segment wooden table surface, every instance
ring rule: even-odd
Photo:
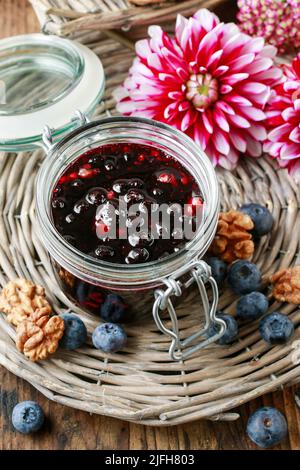
[[[58,405],[49,401],[32,387],[22,380],[17,378],[3,368],[0,368],[0,449],[113,449],[117,450],[126,449],[136,450],[143,449],[175,450],[218,449],[252,449],[256,448],[245,435],[245,426],[250,412],[263,405],[275,406],[284,413],[287,419],[289,428],[289,436],[277,449],[300,449],[300,411],[297,407],[294,400],[295,388],[287,389],[282,392],[273,393],[241,407],[238,411],[241,416],[240,420],[231,423],[199,421],[184,425],[169,428],[147,427],[120,421],[116,419],[93,415]],[[39,26],[32,9],[27,0],[0,0],[0,37],[39,31]],[[17,402],[28,399],[37,401],[43,408],[47,417],[46,424],[42,432],[32,436],[25,436],[15,433],[11,424],[11,415],[12,409]]]

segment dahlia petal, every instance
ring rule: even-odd
[[[239,34],[241,34],[240,31],[239,27],[234,23],[228,23],[224,25],[222,31],[222,38],[221,38],[223,46],[227,43],[229,39]]]
[[[282,71],[278,68],[272,67],[271,69],[265,70],[261,72],[255,73],[252,78],[256,81],[260,81],[266,84],[267,85],[273,85],[278,82],[277,81],[281,79],[282,75]]]
[[[215,108],[219,109],[230,115],[235,115],[235,111],[234,110],[229,104],[224,101],[218,101],[215,106]]]
[[[293,105],[294,103],[294,108],[298,113],[300,110],[300,99],[296,99],[295,101],[294,99]]]
[[[236,165],[236,164],[231,162],[229,159],[222,155],[220,155],[217,162],[219,165],[225,169],[230,171],[234,169]]]
[[[256,82],[247,81],[239,86],[239,89],[247,93],[252,94],[259,94],[265,92],[268,88],[267,86],[262,83]]]
[[[297,91],[299,88],[299,81],[293,80],[295,81],[290,80],[290,81],[285,82],[283,86],[285,91]]]
[[[168,82],[166,83],[174,84],[174,76],[170,74],[164,73],[159,73],[158,76],[159,80],[163,82]]]
[[[296,111],[296,110],[291,107],[287,107],[289,108],[284,109],[282,113],[282,118],[283,116],[284,121],[290,121],[296,118],[297,120],[298,115]]]
[[[235,35],[231,35],[228,40],[224,43],[222,44],[226,57],[230,57],[230,53],[234,51],[241,50],[242,47],[245,42],[249,41],[249,37],[246,37],[248,36],[242,34],[238,31]],[[228,25],[225,25],[225,31],[227,26]],[[250,51],[248,52],[252,52],[254,51]]]
[[[163,31],[161,27],[157,25],[150,25],[148,29],[148,33],[151,38],[159,37],[161,38],[163,34]]]
[[[234,103],[240,106],[252,106],[252,102],[242,96],[237,94],[237,93],[232,92],[232,93],[226,95],[226,102],[233,103]]]
[[[223,75],[229,70],[229,66],[223,65],[219,66],[214,72],[214,77],[219,77]]]
[[[183,93],[180,91],[173,91],[168,93],[168,98],[170,98],[172,100],[177,101],[182,100],[183,96]]]
[[[148,66],[158,71],[162,69],[163,66],[162,63],[161,59],[157,53],[149,53],[147,59]]]
[[[294,143],[285,143],[282,147],[280,153],[280,158],[284,160],[288,160],[293,159],[300,158],[300,148],[298,144]]]
[[[229,62],[228,64],[231,71],[232,72],[236,72],[234,71],[240,70],[247,66],[247,73],[248,71],[248,66],[253,62],[255,58],[255,54],[254,53],[250,53],[241,56]],[[272,62],[271,60],[271,64],[272,66]]]
[[[219,62],[220,59],[223,53],[223,50],[217,50],[210,56],[207,62],[207,67],[211,68],[209,69],[214,69]]]
[[[180,14],[177,15],[177,16],[175,28],[175,37],[180,45],[185,50],[188,38],[187,34],[187,28],[188,20]]]
[[[268,141],[264,143],[263,148],[264,152],[268,153],[272,156],[276,158],[279,158],[280,154],[281,146],[282,148],[282,143],[275,143]]]
[[[267,46],[266,44],[262,50],[261,49],[260,56],[264,57],[275,58],[277,54],[277,49],[275,46],[267,44]]]
[[[203,124],[202,117],[201,120],[198,117],[198,123],[197,121],[194,127],[194,138],[196,142],[205,151],[210,138],[210,135],[206,130]]]
[[[285,141],[288,137],[292,129],[290,124],[287,123],[275,128],[276,129],[271,130],[268,135],[268,139],[273,142],[276,142],[281,141],[281,142]]]
[[[220,93],[223,94],[227,94],[231,92],[232,91],[232,87],[229,85],[222,85],[220,88]]]
[[[299,143],[300,145],[300,131],[299,127],[295,127],[297,128],[294,128],[292,132],[290,133],[289,138],[292,142],[297,143]]]
[[[248,78],[250,74],[246,73],[235,73],[237,74],[232,74],[223,78],[222,81],[224,84],[233,85],[242,81]]]
[[[264,92],[252,95],[252,99],[253,103],[260,107],[264,108],[266,104],[269,100],[271,91],[270,87],[267,86]]]
[[[247,130],[248,134],[249,134],[255,139],[259,141],[265,141],[263,140],[267,139],[267,132],[264,126],[262,125],[256,124],[252,124],[250,128],[248,129]]]
[[[206,34],[201,40],[199,44],[196,59],[196,60],[200,66],[201,65],[206,62],[209,56],[214,52],[218,45],[218,39],[216,34],[214,30],[212,30]]]
[[[153,77],[153,71],[146,65],[139,61],[134,64],[134,68],[135,72],[137,72],[146,77]]]
[[[196,116],[192,109],[189,109],[185,114],[182,119],[181,124],[181,131],[184,132],[193,124]]]
[[[205,127],[205,128],[209,134],[212,134],[213,132],[213,125],[211,117],[209,110],[206,110],[206,112],[202,114],[203,123]]]
[[[247,153],[249,153],[249,155],[253,157],[257,157],[261,156],[262,152],[262,144],[256,140],[249,136],[245,135],[245,137],[247,144]]]
[[[249,122],[244,118],[242,116],[236,115],[229,115],[228,118],[231,122],[239,128],[248,128],[251,126]]]
[[[206,149],[206,153],[210,159],[213,165],[216,166],[218,163],[219,165],[219,159],[221,155],[220,154],[215,148],[212,141],[210,141]]]
[[[229,153],[230,149],[229,142],[228,144],[228,139],[221,131],[215,130],[214,133],[214,144],[217,150],[221,153],[225,155],[226,155]]]
[[[243,153],[246,151],[247,145],[246,140],[242,137],[241,133],[237,132],[233,129],[231,129],[229,135],[231,141],[234,147],[239,151]]]
[[[263,111],[252,106],[253,107],[242,107],[240,110],[243,115],[248,118],[255,121],[261,121],[265,119],[266,117],[265,113]]]
[[[118,102],[123,100],[128,97],[128,91],[124,86],[120,86],[113,90],[112,95],[114,99]]]
[[[261,37],[255,37],[257,38],[252,38],[248,45],[251,49],[252,52],[261,53],[264,48],[265,42],[265,40]]]
[[[164,117],[165,119],[169,119],[172,114],[178,109],[178,103],[176,102],[172,102],[165,108],[164,113]]]
[[[215,14],[204,8],[198,10],[193,16],[205,29],[207,32],[214,28],[219,22],[219,19]]]
[[[227,120],[224,113],[220,109],[216,108],[213,111],[213,117],[215,121],[222,130],[226,132],[229,132],[230,128]]]
[[[117,108],[119,113],[126,114],[131,113],[136,111],[136,103],[132,101],[126,100],[127,101],[122,101],[119,103],[118,104]]]
[[[205,31],[201,24],[194,18],[190,17],[188,21],[187,29],[189,38],[188,39],[188,46],[186,52],[187,52],[193,56],[194,56],[194,52],[197,48],[202,38],[205,34]]]
[[[292,67],[297,77],[300,79],[300,64],[299,55],[295,57],[292,62]]]
[[[232,147],[226,156],[229,161],[230,161],[233,166],[234,169],[239,159],[239,155]]]
[[[247,72],[251,74],[255,74],[267,70],[273,66],[273,60],[270,58],[256,58],[252,63],[247,66]]]
[[[188,101],[185,101],[181,102],[178,106],[178,108],[180,112],[185,111],[191,107],[190,102]]]
[[[137,41],[135,45],[135,49],[136,53],[140,58],[145,59],[147,60],[148,56],[153,53],[150,47],[149,40],[147,39],[143,39],[138,41]]]
[[[174,53],[167,48],[165,47],[164,46],[161,50],[161,53],[164,59],[166,59],[171,68],[175,70],[178,68],[184,68],[185,64],[183,60]]]
[[[183,69],[185,68],[179,67],[176,69],[176,73],[179,78],[184,81],[185,81],[189,78],[189,74],[188,74],[187,70]]]

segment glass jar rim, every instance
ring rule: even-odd
[[[69,134],[51,148],[39,171],[36,186],[36,207],[41,237],[47,250],[54,260],[67,270],[76,276],[93,284],[101,284],[129,288],[149,285],[153,286],[161,284],[161,280],[188,263],[196,257],[202,257],[207,250],[213,238],[217,226],[219,206],[219,191],[216,174],[210,160],[200,147],[189,137],[171,126],[150,119],[135,117],[110,117],[91,122],[80,127]],[[201,183],[201,189],[206,200],[206,214],[195,236],[176,253],[161,259],[141,264],[132,265],[111,263],[90,257],[69,244],[57,230],[51,220],[50,199],[53,187],[62,171],[67,166],[85,151],[72,153],[71,149],[85,139],[90,139],[93,133],[97,134],[94,147],[114,142],[128,142],[128,139],[146,139],[148,144],[153,135],[153,142],[163,146],[172,156],[179,160],[174,154],[175,147],[187,164],[193,164],[193,177],[197,173],[196,183]]]

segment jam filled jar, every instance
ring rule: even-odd
[[[36,211],[40,237],[49,255],[62,290],[79,308],[106,319],[102,311],[109,300],[121,301],[129,321],[152,313],[156,326],[171,339],[169,354],[175,361],[190,356],[193,352],[219,339],[224,333],[227,324],[216,316],[218,289],[207,264],[202,259],[214,236],[218,220],[219,194],[215,172],[208,158],[190,138],[173,128],[148,119],[114,117],[88,123],[103,94],[105,86],[104,70],[98,56],[82,44],[52,36],[33,34],[0,40],[0,150],[15,152],[32,150],[42,147],[47,152],[38,175],[36,189]],[[197,332],[182,339],[176,309],[192,284],[198,288],[204,317]],[[208,339],[207,331],[213,321],[219,325],[218,333]]]
[[[113,117],[89,123],[81,122],[79,127],[56,144],[52,144],[49,130],[45,133],[44,140],[48,145],[48,154],[42,165],[38,175],[36,194],[36,205],[41,238],[51,258],[62,289],[77,306],[91,313],[99,315],[107,297],[116,294],[124,302],[129,320],[151,311],[158,328],[171,338],[170,354],[173,359],[181,359],[221,337],[225,330],[225,324],[215,315],[218,296],[216,284],[207,265],[202,259],[213,238],[218,220],[219,194],[215,172],[208,158],[190,138],[169,126],[142,118]],[[198,286],[205,316],[205,323],[198,332],[181,341],[175,306],[192,284]],[[219,322],[219,333],[207,339],[206,333],[211,321]],[[165,326],[164,311],[169,313],[172,329]],[[207,289],[210,284],[212,291],[212,300],[208,298]]]

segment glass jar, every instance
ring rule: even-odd
[[[0,41],[0,150],[16,152],[31,150],[42,146],[47,154],[39,172],[36,191],[36,206],[42,240],[51,258],[63,291],[82,308],[98,314],[102,304],[111,292],[120,294],[131,308],[131,316],[152,310],[154,319],[159,329],[171,338],[170,354],[173,359],[182,359],[220,338],[226,329],[226,323],[215,315],[218,298],[217,286],[210,274],[210,269],[202,259],[213,238],[218,220],[219,196],[215,172],[208,158],[192,140],[182,133],[168,126],[150,120],[129,118],[113,118],[87,123],[87,116],[91,116],[104,91],[105,77],[100,59],[89,49],[80,43],[52,36],[35,34],[8,38]],[[201,188],[205,204],[201,222],[195,235],[180,251],[163,259],[139,265],[119,265],[97,260],[88,256],[69,245],[54,227],[50,209],[52,191],[59,177],[72,162],[86,151],[98,146],[120,142],[152,145],[168,153],[187,169]],[[205,316],[205,324],[198,327],[200,331],[181,341],[178,321],[174,304],[181,299],[192,283],[198,286]],[[206,332],[213,321],[219,325],[218,333],[207,339]],[[162,317],[166,318],[164,311],[169,314],[172,327],[167,327]],[[207,293],[206,284],[211,286],[211,303]]]
[[[98,313],[107,295],[112,292],[121,295],[129,307],[133,316],[144,310],[152,311],[156,323],[160,330],[171,337],[170,355],[174,359],[181,359],[221,337],[225,330],[226,324],[215,315],[218,298],[217,286],[211,275],[209,267],[202,259],[213,239],[218,221],[219,199],[219,191],[215,172],[209,159],[189,137],[169,126],[148,119],[114,117],[83,124],[59,142],[53,145],[49,131],[44,136],[48,154],[41,167],[37,178],[36,202],[37,214],[42,240],[51,258],[63,291],[80,307],[92,313]],[[79,156],[92,149],[102,145],[124,143],[146,144],[167,152],[191,173],[203,193],[204,207],[201,222],[194,237],[185,244],[178,252],[159,260],[137,265],[115,264],[96,259],[81,252],[67,242],[57,230],[54,225],[51,212],[51,200],[54,187],[62,174]],[[180,339],[179,326],[173,302],[174,297],[181,297],[189,286],[194,283],[198,285],[205,315],[205,324],[197,333],[182,341]],[[217,322],[220,326],[219,333],[210,338],[204,337],[211,322]],[[161,314],[165,309],[169,312],[173,329],[166,328],[161,318]],[[210,305],[205,284],[210,283],[212,290],[212,301]],[[195,344],[198,338],[202,339]]]

